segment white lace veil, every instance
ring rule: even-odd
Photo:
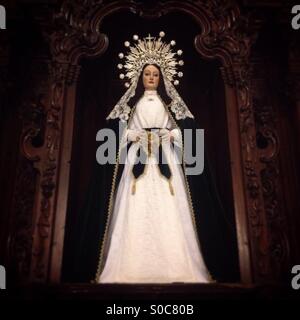
[[[194,117],[183,100],[178,93],[171,81],[166,77],[162,69],[161,72],[162,76],[166,90],[167,95],[171,98],[171,102],[169,106],[171,110],[175,115],[176,120],[184,119],[187,117],[194,118]],[[129,116],[131,109],[128,104],[128,101],[134,96],[135,96],[137,84],[140,76],[141,76],[141,71],[138,76],[133,79],[130,86],[121,98],[114,107],[106,119],[114,119],[119,118],[122,122],[126,122],[129,118]]]

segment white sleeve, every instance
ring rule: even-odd
[[[181,130],[179,128],[175,128],[170,131],[170,135],[174,138],[174,144],[175,144],[180,147],[182,147],[182,137]]]
[[[121,149],[125,147],[130,141],[135,142],[139,134],[139,130],[135,129],[130,129],[126,128],[125,131],[125,132],[122,138],[121,145]]]

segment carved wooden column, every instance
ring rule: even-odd
[[[288,57],[288,73],[285,85],[285,97],[284,105],[281,106],[283,110],[286,109],[290,111],[288,115],[285,118],[285,122],[282,126],[285,134],[284,149],[282,152],[285,156],[283,165],[285,170],[285,178],[283,181],[285,189],[287,208],[290,223],[289,224],[292,235],[293,249],[292,265],[298,264],[300,257],[300,238],[299,234],[300,226],[300,215],[299,217],[300,207],[299,197],[300,189],[300,169],[299,165],[300,159],[300,54],[299,33],[294,31],[290,36],[289,40]]]
[[[300,49],[299,40],[295,35],[291,40],[289,50],[289,71],[290,93],[290,98],[293,105],[294,111],[295,126],[297,130],[297,137],[298,151],[300,155]]]
[[[246,211],[241,211],[245,208],[236,208],[236,216],[242,219],[238,233],[240,233],[240,247],[246,246],[250,247],[250,252],[248,252],[248,259],[252,262],[247,264],[248,268],[252,265],[252,278],[246,281],[255,282],[265,281],[266,273],[262,274],[262,270],[268,270],[270,262],[267,250],[267,224],[264,212],[262,188],[260,177],[258,164],[259,160],[256,144],[256,133],[251,86],[251,70],[249,62],[250,45],[251,39],[244,35],[242,37],[245,47],[240,49],[239,55],[233,57],[234,60],[232,64],[223,70],[227,100],[228,105],[233,104],[228,112],[229,129],[237,116],[239,124],[234,126],[239,132],[239,148],[232,149],[233,169],[233,183],[236,188],[235,197],[245,197]],[[241,155],[242,177],[239,178],[243,181],[243,187],[238,190],[238,184],[234,182],[237,181],[239,173],[235,167],[237,159],[236,155],[239,151]],[[235,97],[228,101],[228,96],[231,91],[233,87],[235,92]],[[248,245],[245,235],[248,231],[250,242]],[[233,137],[237,135],[237,131],[231,132]],[[244,203],[239,200],[239,204]],[[245,254],[241,256],[245,259]]]
[[[33,248],[33,259],[31,268],[32,280],[39,279],[43,281],[59,282],[63,255],[64,232],[67,208],[67,203],[69,191],[69,180],[74,116],[77,82],[80,70],[79,60],[82,55],[93,55],[93,50],[99,54],[105,51],[107,46],[106,38],[102,34],[89,33],[89,21],[82,18],[82,25],[78,26],[72,30],[66,25],[64,30],[60,29],[51,36],[53,60],[50,66],[51,74],[51,89],[48,104],[45,137],[45,143],[40,151],[40,161],[38,165],[41,176],[37,199],[39,199],[36,207],[37,217]],[[94,42],[96,45],[89,54],[87,47]]]
[[[233,85],[232,79],[230,80],[224,69],[222,72],[224,81],[227,117],[228,125],[228,134],[230,138],[230,148],[231,166],[232,186],[234,197],[234,205],[236,221],[237,234],[239,253],[239,258],[241,277],[242,282],[248,283],[252,282],[253,278],[251,266],[250,247],[247,212],[246,199],[244,184],[242,162],[243,164],[242,156],[240,148],[241,144],[241,139],[238,133],[240,129],[238,109],[238,104],[236,95],[236,91]]]
[[[49,280],[59,281],[60,277],[60,270],[62,262],[63,250],[60,244],[64,242],[64,234],[65,218],[67,210],[67,202],[69,190],[69,181],[72,141],[73,132],[74,112],[76,93],[77,80],[79,75],[80,65],[62,64],[58,62],[52,66],[53,73],[52,94],[50,103],[54,118],[58,109],[60,109],[63,114],[61,125],[61,135],[63,136],[63,140],[59,139],[61,144],[57,149],[61,151],[60,158],[58,167],[59,177],[56,178],[57,184],[56,193],[57,191],[55,214],[55,222],[53,226],[53,241],[51,249],[51,253],[54,259],[51,259]],[[58,137],[57,132],[52,130],[53,136],[53,143]]]
[[[257,133],[256,138],[259,160],[258,164],[263,193],[265,218],[267,223],[266,230],[268,235],[265,254],[270,258],[270,265],[260,269],[260,275],[268,280],[278,281],[282,280],[282,276],[289,274],[288,264],[290,259],[290,251],[287,218],[287,209],[285,204],[284,192],[282,184],[282,175],[279,152],[280,152],[280,136],[278,96],[275,93],[279,91],[278,66],[272,62],[272,57],[262,57],[257,54],[252,60],[253,74],[252,80],[255,122]],[[268,80],[272,78],[272,83]]]
[[[64,182],[68,180],[68,174],[72,137],[72,129],[68,126],[73,124],[73,119],[75,99],[74,95],[79,66],[71,66],[66,63],[50,63],[46,60],[35,61],[35,68],[31,73],[40,76],[34,76],[35,81],[30,85],[34,92],[28,92],[28,99],[24,100],[21,116],[23,123],[20,146],[22,154],[19,161],[17,173],[18,184],[15,190],[12,224],[12,232],[10,242],[10,259],[21,281],[44,282],[48,281],[49,271],[57,269],[51,267],[51,256],[55,255],[54,261],[60,261],[60,246],[56,246],[57,241],[63,242],[64,229],[55,226],[61,226],[61,216],[54,214],[60,210],[67,210],[60,206],[66,202],[68,189]],[[64,136],[65,140],[60,139]]]
[[[13,277],[20,282],[28,282],[30,278],[32,262],[36,257],[32,250],[33,248],[33,237],[35,230],[37,230],[36,222],[38,218],[36,208],[38,201],[37,194],[38,184],[40,179],[38,163],[41,159],[40,149],[44,141],[46,110],[46,105],[48,89],[48,62],[46,57],[35,57],[32,66],[29,71],[31,76],[29,81],[24,86],[24,91],[22,95],[22,104],[19,109],[19,117],[22,122],[22,129],[20,139],[20,154],[17,162],[16,171],[16,180],[10,217],[10,232],[8,244],[8,261],[10,268],[17,274]]]
[[[36,280],[47,281],[49,269],[51,270],[51,258],[54,254],[55,261],[59,261],[59,252],[56,245],[57,241],[63,241],[63,237],[59,238],[64,229],[54,228],[59,224],[62,217],[59,213],[62,210],[66,210],[66,207],[60,208],[65,203],[68,196],[68,183],[72,138],[72,129],[75,99],[74,94],[79,67],[64,63],[55,62],[50,65],[51,83],[51,91],[47,105],[46,114],[46,118],[45,139],[44,144],[38,151],[37,156],[40,158],[36,165],[40,174],[39,184],[36,198],[37,200],[35,208],[36,212],[33,247],[32,252],[31,275],[31,280]]]

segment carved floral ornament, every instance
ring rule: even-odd
[[[110,3],[105,1],[89,0],[79,0],[75,1],[67,0],[62,3],[60,11],[56,13],[55,18],[57,28],[51,37],[52,43],[52,53],[56,60],[73,64],[77,63],[80,56],[97,56],[106,49],[108,42],[106,35],[101,33],[101,23],[104,18],[109,15],[125,9],[129,10],[143,17],[148,17],[157,18],[168,13],[179,11],[187,13],[194,18],[200,27],[201,33],[195,38],[195,45],[197,49],[203,57],[214,59],[216,58],[221,60],[223,66],[227,69],[234,66],[234,63],[242,63],[248,59],[250,45],[254,39],[253,34],[245,34],[250,31],[248,18],[241,15],[238,6],[232,1],[223,0],[177,1],[173,1],[159,2],[151,8],[146,10],[141,3],[133,1],[117,1]]]

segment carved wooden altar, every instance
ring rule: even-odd
[[[52,12],[56,26],[43,32],[49,43],[50,59],[43,57],[36,63],[37,67],[31,84],[35,92],[35,99],[25,97],[21,115],[22,125],[20,144],[20,157],[17,163],[6,243],[4,250],[7,263],[17,275],[20,282],[60,283],[69,184],[74,115],[78,79],[80,75],[80,62],[82,58],[101,57],[108,45],[108,39],[101,31],[101,22],[105,17],[126,10],[151,20],[174,12],[180,12],[191,17],[199,25],[199,33],[195,39],[195,47],[200,57],[210,60],[215,59],[220,62],[225,94],[233,196],[237,233],[240,269],[242,283],[276,282],[285,278],[292,263],[296,261],[299,253],[295,238],[297,202],[296,193],[289,193],[288,185],[295,185],[295,174],[286,158],[291,154],[280,140],[287,131],[288,121],[280,116],[282,104],[279,100],[275,102],[268,98],[269,91],[264,58],[253,49],[259,32],[259,26],[253,23],[250,16],[243,15],[235,2],[223,0],[175,1],[156,2],[152,7],[133,1],[129,1],[65,0],[58,11]],[[295,70],[288,83],[299,86],[299,71]],[[290,167],[290,171],[284,174],[282,170]],[[290,141],[287,135],[282,141]]]

